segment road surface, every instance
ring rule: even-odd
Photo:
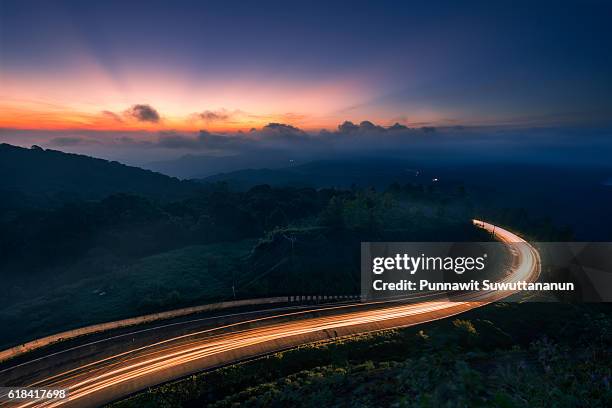
[[[256,312],[211,319],[199,319],[182,323],[164,324],[145,330],[136,330],[111,338],[88,343],[40,357],[0,371],[3,385],[37,387],[60,387],[69,389],[69,398],[58,400],[31,401],[4,404],[13,407],[94,407],[123,397],[151,386],[207,369],[320,340],[390,328],[404,327],[452,316],[508,296],[513,292],[480,293],[465,295],[452,301],[444,300],[415,303],[381,302],[319,306],[304,308],[281,308],[260,313]],[[506,244],[512,255],[512,263],[508,274],[500,281],[536,281],[540,272],[540,259],[537,250],[514,233],[475,219],[474,224],[495,234],[496,238]]]

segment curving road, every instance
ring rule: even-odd
[[[464,295],[451,301],[430,301],[419,303],[380,302],[299,308],[282,308],[260,312],[246,313],[211,319],[199,319],[183,323],[167,324],[81,345],[8,368],[0,371],[4,384],[34,387],[60,387],[69,389],[69,398],[61,400],[31,401],[4,405],[24,407],[89,407],[101,405],[154,385],[206,369],[315,341],[377,330],[414,325],[455,315],[505,297],[514,292],[481,293]],[[540,272],[540,259],[537,250],[514,233],[478,220],[473,220],[476,226],[486,229],[507,245],[512,255],[512,266],[502,281],[536,281]]]

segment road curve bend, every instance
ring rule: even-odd
[[[316,341],[385,329],[404,327],[449,317],[506,297],[513,292],[496,292],[468,296],[454,301],[441,300],[415,303],[382,302],[313,307],[305,310],[279,309],[278,313],[261,317],[246,315],[243,320],[226,324],[210,326],[179,334],[173,325],[161,325],[155,335],[156,340],[144,345],[134,342],[138,332],[134,332],[133,342],[128,335],[106,342],[97,342],[85,348],[88,354],[84,357],[82,347],[77,357],[75,350],[56,353],[52,356],[39,358],[31,364],[25,363],[0,371],[1,377],[10,378],[10,385],[47,388],[52,387],[68,388],[69,395],[67,399],[34,401],[5,404],[12,407],[95,407],[126,396],[149,387],[207,369]],[[540,272],[540,258],[536,249],[519,236],[507,230],[479,220],[473,220],[475,225],[488,231],[508,247],[513,256],[512,266],[502,281],[536,281]]]

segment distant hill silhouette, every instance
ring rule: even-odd
[[[275,169],[266,168],[262,169],[246,169],[213,175],[199,180],[205,183],[226,182],[232,189],[245,190],[259,184],[267,184],[280,187],[289,186],[318,188],[323,187],[334,187],[345,188],[353,185],[379,187],[383,188],[394,182],[405,183],[425,182],[421,171],[403,161],[395,160],[364,159],[360,160],[321,160],[294,166]]]
[[[116,162],[75,154],[66,153],[34,146],[29,149],[6,144],[0,144],[0,191],[3,197],[3,208],[46,205],[81,199],[90,200],[103,198],[111,194],[120,192],[137,194],[157,199],[171,200],[185,197],[199,187],[196,183],[188,182],[140,168],[128,166]]]
[[[185,179],[202,178],[214,175],[220,173],[235,171],[247,168],[278,168],[285,167],[290,163],[288,158],[295,158],[296,154],[289,155],[288,153],[274,150],[268,150],[261,154],[242,154],[230,156],[197,155],[189,154],[176,158],[148,163],[142,167],[165,174]],[[306,159],[299,157],[301,162],[313,159]]]

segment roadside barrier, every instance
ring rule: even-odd
[[[0,363],[25,353],[63,341],[90,334],[163,320],[181,317],[192,314],[239,307],[275,304],[286,303],[313,304],[334,301],[347,301],[359,299],[359,296],[351,295],[335,295],[331,296],[323,295],[300,295],[298,296],[285,296],[227,301],[202,305],[145,315],[111,322],[96,324],[62,332],[37,339],[0,351]]]

